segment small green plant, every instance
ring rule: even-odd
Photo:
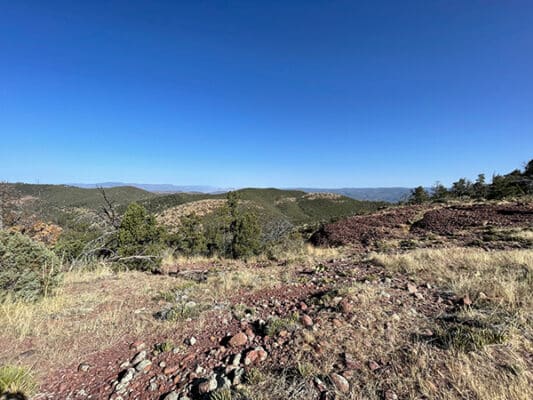
[[[324,264],[320,263],[314,267],[314,272],[317,273],[321,273],[326,271],[327,269],[327,268]]]
[[[7,366],[2,366],[0,369],[0,395],[5,394],[21,394],[26,396],[30,396],[35,392],[37,385],[31,373],[26,369],[21,367]]]
[[[271,337],[278,335],[281,331],[285,330],[289,331],[293,331],[297,329],[299,325],[300,315],[296,312],[290,316],[285,318],[273,318],[269,320],[266,326],[266,334]]]
[[[463,323],[446,325],[436,331],[436,344],[445,349],[453,349],[464,352],[480,350],[487,345],[503,343],[506,339],[506,334],[493,327],[486,325],[475,325]]]
[[[169,352],[173,350],[174,349],[174,345],[173,343],[169,341],[165,341],[165,342],[155,344],[154,346],[154,350],[159,353]]]
[[[214,391],[209,394],[209,400],[231,400],[232,398],[232,394],[230,389],[224,388],[223,389],[219,389]]]
[[[232,312],[235,317],[235,318],[240,320],[247,317],[248,315],[253,316],[255,313],[255,309],[254,307],[250,307],[245,304],[241,303],[237,304],[234,304],[232,308]]]
[[[317,370],[316,369],[314,365],[308,362],[298,362],[296,368],[298,375],[305,379],[311,377],[315,375]]]
[[[250,385],[256,385],[264,381],[265,377],[263,373],[257,368],[251,368],[245,372],[245,382]]]
[[[198,317],[202,312],[209,308],[209,306],[205,304],[199,304],[191,301],[184,303],[179,303],[157,313],[156,318],[163,320],[174,322],[187,319],[189,318],[193,319]]]

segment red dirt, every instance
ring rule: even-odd
[[[475,236],[473,231],[477,228],[492,226],[497,227],[533,227],[533,204],[525,204],[517,203],[508,205],[496,205],[486,204],[463,206],[442,206],[431,209],[421,206],[400,207],[380,213],[362,216],[357,216],[331,224],[326,225],[312,236],[311,241],[314,245],[325,246],[351,245],[361,249],[369,249],[379,241],[390,239],[413,239],[425,237],[429,233],[448,236],[471,231],[471,236]],[[416,220],[419,215],[422,219]]]
[[[252,293],[241,291],[228,300],[228,304],[245,304],[255,310],[252,322],[239,321],[228,313],[228,309],[210,311],[207,326],[195,327],[195,321],[176,323],[177,328],[172,337],[162,337],[156,333],[148,333],[141,338],[125,337],[120,345],[99,352],[81,361],[90,365],[89,372],[78,371],[78,363],[51,372],[41,386],[41,392],[35,399],[66,399],[116,399],[112,384],[125,369],[119,366],[130,359],[139,351],[131,345],[141,339],[153,363],[151,368],[146,374],[138,374],[130,384],[123,398],[138,399],[161,399],[165,393],[182,388],[224,365],[225,361],[232,355],[261,346],[269,353],[265,365],[275,368],[292,365],[296,338],[292,332],[275,337],[269,337],[256,326],[258,320],[265,320],[273,316],[286,317],[296,312],[308,315],[314,323],[322,326],[340,318],[337,310],[331,310],[317,303],[316,299],[338,287],[357,281],[380,286],[386,279],[384,269],[368,264],[356,264],[331,260],[321,272],[305,270],[300,271],[302,278],[307,278],[307,283],[296,285],[287,285],[262,290]],[[416,307],[421,314],[436,315],[452,304],[441,299],[438,291],[421,288],[428,302],[420,302],[406,290],[408,279],[396,276],[388,285],[393,297],[380,300],[394,309],[399,303],[406,307]],[[184,345],[179,353],[166,352],[153,356],[150,351],[156,343],[171,341],[175,344],[182,344],[192,336],[198,341],[192,346]],[[227,344],[229,337],[241,331],[246,331],[250,341],[244,346],[233,348]],[[315,350],[319,355],[327,347],[327,343],[317,343]],[[151,379],[155,379],[158,387],[154,390],[148,390]],[[357,323],[356,315],[352,314],[348,323]],[[201,366],[207,373],[195,373],[197,366]],[[164,367],[159,366],[161,362],[166,363]],[[317,398],[322,394],[318,391]]]

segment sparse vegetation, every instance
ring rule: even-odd
[[[0,395],[4,394],[7,395],[17,395],[28,396],[33,395],[37,388],[37,385],[30,371],[25,368],[7,365],[5,366],[0,366]]]
[[[0,231],[0,301],[10,297],[27,301],[35,301],[44,296],[53,294],[61,280],[61,266],[60,261],[56,255],[42,244],[38,243],[23,235],[15,232]]]

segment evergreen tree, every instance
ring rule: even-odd
[[[448,196],[449,194],[447,188],[439,182],[436,182],[435,186],[432,189],[432,200],[437,201],[441,201],[445,200]]]
[[[227,196],[227,207],[229,211],[230,221],[229,228],[229,232],[231,239],[229,251],[229,255],[233,258],[245,258],[258,254],[260,250],[260,240],[261,230],[256,216],[250,212],[241,210],[238,203],[239,198],[237,192],[229,192]]]
[[[260,237],[261,231],[256,216],[249,212],[244,212],[236,218],[233,225],[234,229],[232,232],[233,235],[231,245],[231,249],[232,257],[236,259],[241,258],[245,259],[258,254],[260,250]]]
[[[191,214],[181,219],[181,224],[180,229],[177,235],[178,236],[177,251],[178,251],[187,256],[198,255],[204,255],[207,251],[206,237],[199,217],[195,214]]]
[[[462,178],[452,184],[451,193],[453,197],[464,197],[471,196],[472,192],[472,183],[466,179]]]
[[[154,216],[148,214],[144,207],[136,203],[131,203],[128,207],[122,218],[118,232],[118,252],[121,257],[129,259],[128,264],[140,269],[153,269],[159,265],[163,239],[164,231],[157,223]]]
[[[487,187],[484,174],[479,174],[477,179],[475,183],[472,185],[472,189],[473,195],[476,198],[486,198],[488,193],[488,187]]]
[[[409,203],[414,204],[421,204],[426,202],[429,200],[429,196],[427,192],[422,186],[419,186],[412,190],[409,200],[408,199]]]

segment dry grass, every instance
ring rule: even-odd
[[[159,306],[153,299],[153,294],[160,290],[166,289],[175,283],[175,279],[134,272],[128,272],[115,274],[106,268],[101,268],[94,271],[65,273],[65,283],[56,296],[45,298],[37,303],[27,303],[7,301],[0,305],[0,315],[3,325],[0,335],[0,362],[9,363],[22,362],[26,365],[38,365],[40,374],[52,365],[67,365],[90,353],[102,349],[102,343],[111,346],[123,339],[126,334],[141,334],[160,325],[151,315]]]
[[[468,294],[473,300],[487,301],[510,310],[524,309],[533,310],[533,250],[487,251],[471,248],[458,248],[445,249],[421,249],[398,255],[388,255],[376,254],[371,257],[374,262],[394,272],[406,273],[421,283],[434,282],[444,286],[460,296]]]

